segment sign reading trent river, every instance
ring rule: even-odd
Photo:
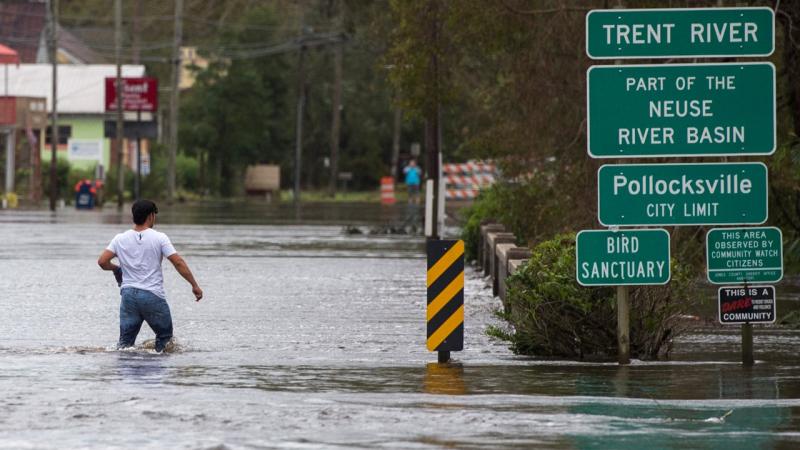
[[[604,226],[753,224],[761,224],[767,220],[767,167],[761,163],[700,163],[696,164],[651,164],[605,165],[598,170],[598,221]]]
[[[587,71],[587,105],[588,153],[595,158],[608,158],[682,156],[768,155],[776,150],[775,67],[770,63],[734,63],[721,64],[594,66]]]
[[[767,56],[774,51],[774,12],[770,7],[749,8],[716,8],[601,10],[590,11],[586,17],[586,50],[588,57],[596,59],[702,57]]]
[[[670,278],[670,238],[668,232],[662,229],[644,229],[615,231],[601,230],[583,230],[576,235],[576,266],[578,283],[585,286],[624,285],[645,285],[666,284]]]
[[[710,282],[717,284],[725,284],[747,282],[777,282],[781,280],[783,275],[782,236],[781,229],[774,227],[752,227],[748,228],[715,228],[710,230],[707,235],[706,244],[707,275]]]

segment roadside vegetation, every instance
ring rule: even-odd
[[[616,332],[615,289],[607,287],[582,287],[575,280],[575,234],[559,234],[534,246],[529,262],[507,280],[506,310],[498,314],[511,324],[513,331],[505,331],[496,327],[489,329],[489,334],[509,342],[512,350],[517,353],[542,357],[563,357],[600,360],[612,358],[616,355]],[[689,328],[689,324],[682,316],[684,311],[700,301],[693,293],[696,280],[691,267],[672,260],[672,279],[668,286],[646,286],[631,288],[631,356],[641,359],[656,359],[668,356],[672,348],[673,339]]]

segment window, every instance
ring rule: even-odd
[[[67,145],[68,141],[71,136],[71,126],[68,125],[64,126],[59,125],[58,129],[59,133],[58,139],[59,139],[58,145]],[[52,127],[48,126],[46,130],[45,145],[47,146],[51,145]]]

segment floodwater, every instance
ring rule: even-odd
[[[627,368],[611,364],[532,360],[513,356],[503,344],[490,340],[484,332],[499,305],[476,272],[468,269],[466,285],[466,351],[454,354],[455,364],[439,365],[425,347],[425,264],[422,241],[414,236],[343,235],[341,225],[354,224],[365,228],[401,217],[403,213],[370,205],[315,205],[304,207],[219,206],[163,208],[157,228],[169,234],[194,271],[206,295],[196,304],[186,283],[165,263],[165,279],[179,346],[173,354],[157,355],[146,349],[113,351],[118,329],[118,292],[111,274],[97,269],[96,258],[113,235],[126,227],[126,219],[113,212],[0,212],[0,449],[50,448],[225,449],[248,448],[601,448],[800,448],[800,332],[761,328],[756,329],[757,366],[749,369],[739,366],[737,330],[704,330],[681,339],[671,362],[635,362]],[[145,325],[138,342],[154,337]]]

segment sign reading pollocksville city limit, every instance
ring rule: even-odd
[[[758,323],[774,323],[776,319],[775,290],[773,286],[734,286],[730,287],[721,287],[718,292],[719,306],[718,310],[720,323],[725,324]]]
[[[586,50],[588,57],[596,59],[698,57],[767,56],[774,51],[774,12],[770,7],[749,8],[713,8],[605,10],[593,10],[586,15]]]
[[[583,230],[576,235],[576,261],[577,281],[584,286],[626,285],[649,285],[666,284],[670,278],[670,240],[668,232],[662,229],[643,229],[614,231],[602,230]]]
[[[605,165],[598,170],[598,220],[603,226],[758,224],[764,223],[768,216],[767,191],[767,167],[761,163],[700,163],[696,164],[651,164]]]
[[[751,227],[747,228],[713,228],[707,233],[706,246],[707,276],[711,283],[720,284],[764,282],[769,283],[781,281],[783,274],[782,235],[780,228],[775,227]]]
[[[604,66],[592,66],[587,73],[587,150],[591,157],[600,158],[760,155],[772,154],[776,147],[775,68],[771,63],[735,63],[731,64],[683,64]]]

